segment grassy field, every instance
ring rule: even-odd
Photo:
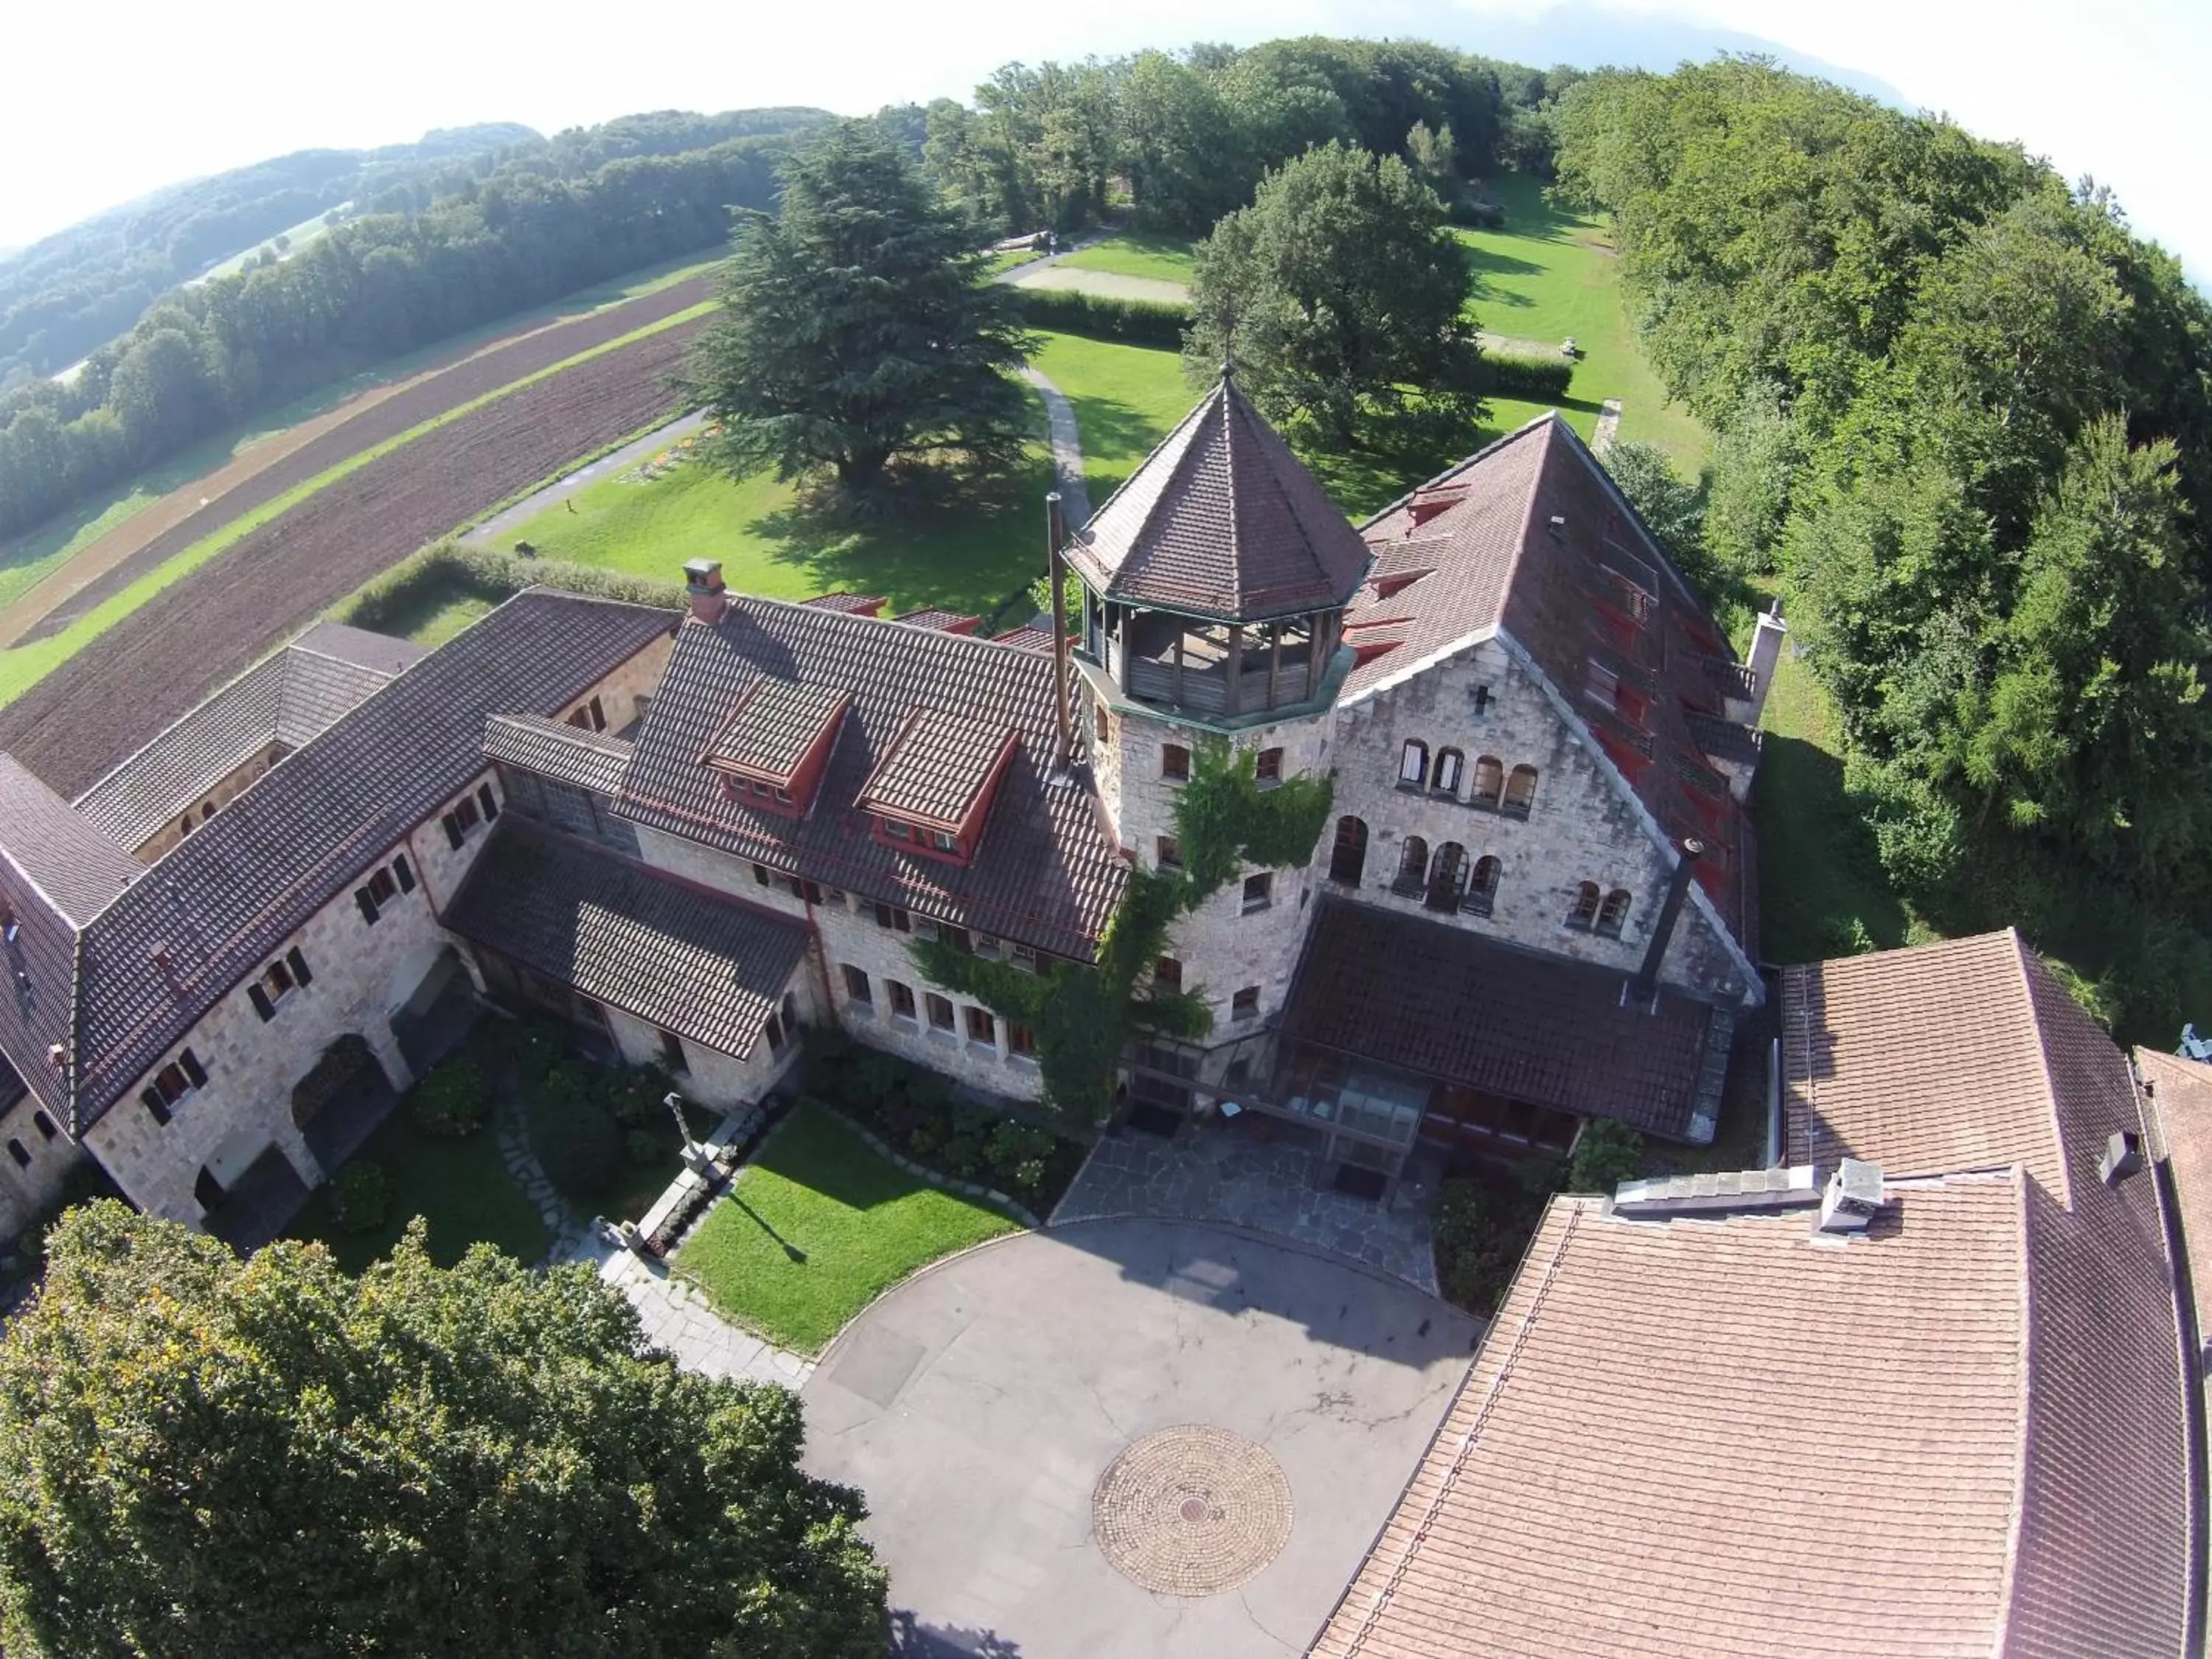
[[[1126,232],[1109,237],[1063,258],[1060,263],[1068,267],[1188,284],[1194,276],[1193,242],[1190,238]]]
[[[521,388],[696,317],[712,308],[709,302],[685,310],[510,382],[348,458],[190,546],[58,634],[0,651],[0,705],[13,700],[115,624],[255,529],[317,492],[373,461]]]
[[[1065,334],[1048,332],[1032,363],[1066,394],[1075,412],[1085,460],[1085,477],[1094,508],[1101,504],[1196,403],[1203,393],[1183,380],[1177,352],[1113,343]]]
[[[0,604],[6,604],[58,568],[94,542],[191,481],[216,471],[268,438],[321,415],[369,387],[407,377],[527,324],[590,313],[672,286],[716,264],[695,258],[659,265],[479,326],[385,362],[319,388],[283,406],[252,417],[58,516],[38,529],[0,546]]]
[[[730,1318],[788,1350],[815,1354],[876,1297],[930,1261],[1017,1228],[1016,1221],[996,1208],[933,1187],[879,1156],[845,1124],[819,1109],[802,1108],[784,1122],[673,1260],[673,1271],[701,1285],[714,1305]]]
[[[1686,409],[1666,403],[1664,391],[1638,351],[1623,303],[1616,264],[1605,228],[1591,220],[1558,209],[1546,201],[1538,181],[1510,173],[1489,184],[1509,215],[1504,230],[1462,230],[1455,233],[1468,250],[1475,276],[1468,307],[1485,332],[1553,348],[1571,335],[1583,353],[1573,381],[1574,399],[1594,409],[1607,397],[1623,402],[1622,440],[1654,443],[1665,449],[1693,479],[1710,453],[1710,438]]]
[[[392,1186],[392,1207],[385,1227],[368,1233],[348,1232],[337,1223],[330,1186],[318,1189],[288,1231],[288,1237],[322,1241],[345,1270],[356,1273],[392,1249],[411,1217],[420,1213],[428,1221],[429,1253],[441,1264],[452,1265],[473,1242],[486,1241],[528,1264],[542,1258],[550,1243],[537,1207],[515,1183],[504,1164],[495,1132],[489,1125],[464,1140],[433,1139],[417,1131],[404,1101],[356,1155],[381,1164]]]

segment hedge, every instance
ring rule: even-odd
[[[448,596],[459,592],[498,604],[530,586],[545,586],[594,597],[665,609],[681,609],[687,604],[683,584],[554,560],[526,558],[511,552],[464,546],[449,539],[430,544],[366,585],[331,612],[336,620],[373,630],[386,629],[410,613],[427,595]]]
[[[1486,352],[1480,358],[1484,395],[1506,397],[1533,402],[1559,403],[1567,399],[1575,364],[1564,356],[1544,356]]]
[[[1020,287],[1012,290],[1018,295],[1025,322],[1030,325],[1125,343],[1180,350],[1184,331],[1191,321],[1189,307],[1174,302],[1127,299],[1071,289]]]

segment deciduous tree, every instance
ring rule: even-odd
[[[886,1642],[885,1577],[857,1534],[860,1497],[799,1472],[800,1408],[785,1390],[685,1373],[646,1347],[633,1309],[584,1266],[538,1274],[481,1245],[448,1271],[428,1259],[419,1227],[358,1280],[341,1273],[321,1248],[281,1242],[242,1263],[218,1242],[105,1201],[72,1210],[51,1234],[45,1289],[0,1340],[0,1639],[17,1659],[316,1659],[374,1653],[467,1659],[492,1655],[877,1659]]]

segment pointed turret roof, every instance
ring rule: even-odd
[[[1277,434],[1225,375],[1214,390],[1171,432],[1072,540],[1066,554],[1077,571],[1100,592],[1115,600],[1233,621],[1254,621],[1344,605],[1358,588],[1370,559],[1361,537]]]

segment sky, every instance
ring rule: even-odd
[[[2212,228],[2193,113],[2212,64],[2212,2],[2185,0],[1617,0],[1547,7],[1531,0],[1122,0],[1106,6],[1040,5],[1034,0],[843,0],[610,8],[562,0],[380,0],[372,8],[303,5],[297,0],[118,0],[96,9],[0,0],[9,85],[0,101],[0,247],[20,245],[164,184],[310,146],[362,147],[414,138],[428,128],[508,119],[549,132],[641,110],[806,103],[856,114],[890,102],[962,96],[1000,63],[1300,33],[1413,34],[1518,61],[1631,62],[1663,68],[1681,57],[1760,48],[1910,106],[1943,111],[1982,137],[2018,140],[2074,179],[2087,173],[2115,189],[2136,228],[2179,253],[2202,286],[2212,276]]]

